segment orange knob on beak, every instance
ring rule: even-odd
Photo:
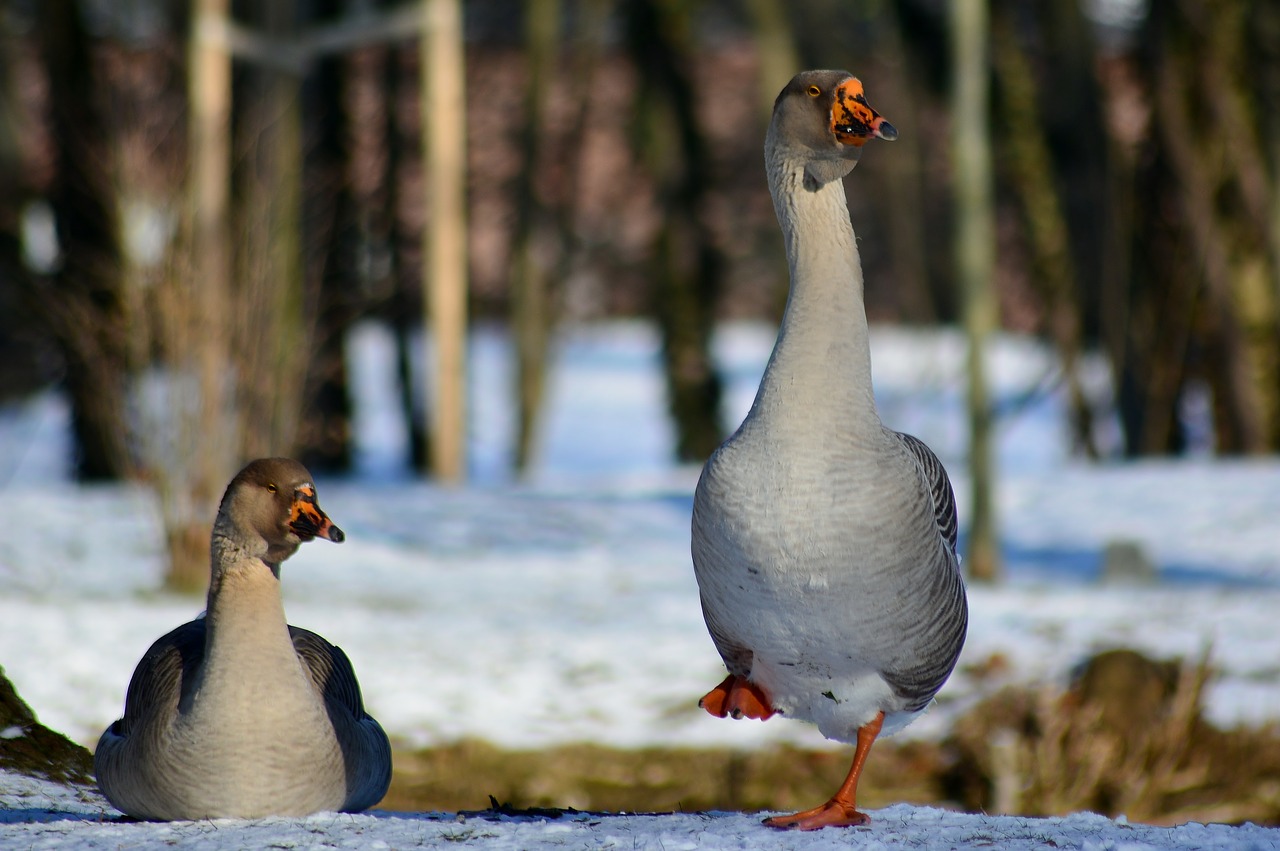
[[[855,78],[850,78],[836,88],[831,118],[831,129],[837,140],[843,144],[861,147],[871,137],[893,142],[898,136],[896,129],[867,103],[861,82]]]
[[[305,542],[317,537],[324,537],[337,544],[345,540],[345,533],[331,521],[318,505],[314,487],[308,484],[300,487],[296,490],[288,524],[289,528]]]

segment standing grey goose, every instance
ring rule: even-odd
[[[124,715],[102,734],[93,759],[100,790],[119,810],[138,819],[179,820],[225,817],[297,816],[322,811],[361,811],[383,799],[391,776],[391,748],[383,729],[365,712],[356,676],[345,653],[317,634],[286,623],[280,588],[280,564],[317,535],[339,543],[346,537],[319,507],[310,474],[302,464],[284,457],[254,460],[234,477],[223,497],[212,532],[210,583],[205,616],[183,625],[157,640],[142,658],[129,684]]]
[[[868,822],[856,808],[856,783],[875,737],[902,728],[927,707],[956,664],[967,628],[967,604],[956,551],[956,518],[953,492],[941,463],[921,441],[883,426],[874,403],[861,267],[841,179],[855,167],[863,144],[870,138],[895,139],[898,132],[867,104],[861,83],[845,71],[809,71],[794,77],[776,99],[765,145],[768,180],[790,267],[790,292],[780,330],[752,407],[739,429],[708,459],[697,486],[692,519],[692,556],[706,624],[730,675],[699,702],[717,717],[768,719],[773,713],[814,722],[827,738],[857,744],[849,776],[829,801],[809,811],[764,820],[769,826],[808,829]]]

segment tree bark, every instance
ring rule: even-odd
[[[90,45],[77,3],[72,0],[50,0],[38,4],[38,29],[51,106],[51,134],[56,150],[57,170],[48,198],[54,214],[60,255],[51,290],[37,299],[37,308],[62,351],[76,453],[76,474],[80,480],[122,479],[137,471],[129,450],[125,404],[129,374],[127,339],[128,327],[120,227],[111,168],[113,157],[106,125],[95,97]]]
[[[227,21],[228,0],[197,0],[191,16],[187,58],[188,136],[190,170],[187,179],[184,237],[175,248],[166,277],[161,281],[156,306],[163,362],[173,383],[173,402],[167,405],[169,416],[163,428],[148,430],[147,441],[152,483],[158,493],[169,561],[164,584],[171,592],[203,593],[209,578],[209,537],[219,498],[236,462],[239,427],[234,415],[230,326],[231,252],[228,226],[231,206],[231,58],[219,36]]]
[[[663,354],[669,407],[676,429],[676,454],[680,461],[701,462],[715,450],[724,436],[720,421],[721,382],[709,352],[715,304],[726,262],[706,221],[703,208],[712,189],[710,159],[697,120],[689,68],[692,58],[687,7],[651,0],[629,0],[627,25],[629,50],[642,76],[639,114],[646,135],[637,144],[655,182],[663,221],[653,249],[654,310],[663,335]]]
[[[542,154],[543,124],[555,69],[561,8],[559,0],[533,0],[525,4],[525,50],[527,66],[524,125],[520,147],[524,160],[515,191],[516,227],[513,239],[511,288],[511,320],[516,352],[516,389],[517,429],[514,451],[514,467],[523,473],[531,462],[538,414],[544,393],[547,355],[555,311],[552,276],[557,258],[549,255],[561,247],[553,234],[554,223],[546,205],[537,196],[537,176]]]
[[[759,57],[759,109],[765,125],[771,120],[773,105],[778,93],[801,67],[786,3],[781,0],[747,0],[746,6],[750,17],[757,53]]]
[[[245,459],[276,455],[294,455],[298,446],[300,413],[313,340],[316,297],[305,281],[301,222],[303,153],[300,78],[296,74],[262,66],[245,67],[237,82],[233,102],[237,167],[232,177],[237,194],[232,216],[236,233],[234,328],[237,333],[232,351],[236,364],[238,405],[243,422],[239,454]],[[300,31],[297,0],[278,0],[267,4],[248,4],[249,24],[260,27],[268,38],[284,41]]]
[[[971,514],[966,564],[971,579],[994,583],[1001,575],[999,544],[996,526],[995,487],[994,418],[987,385],[985,353],[989,337],[998,327],[998,309],[994,290],[995,252],[994,201],[988,98],[990,79],[988,60],[988,20],[986,0],[955,0],[951,7],[954,84],[952,95],[952,141],[956,231],[955,244],[957,277],[964,296],[964,317],[968,343],[968,408],[970,428]]]
[[[360,295],[369,291],[360,279],[356,256],[358,238],[354,196],[351,183],[351,123],[346,82],[353,63],[346,56],[322,56],[303,84],[302,97],[306,115],[304,126],[306,139],[304,201],[301,227],[304,252],[307,289],[315,288],[316,317],[298,436],[298,456],[311,471],[348,472],[352,461],[353,425],[344,345],[348,331],[358,313]],[[350,4],[334,1],[317,5],[314,16],[325,20],[339,14]]]
[[[1021,203],[1031,254],[1031,278],[1040,291],[1046,316],[1045,324],[1059,354],[1066,390],[1071,429],[1078,447],[1091,459],[1099,455],[1092,433],[1092,415],[1078,371],[1083,347],[1079,310],[1081,299],[1076,287],[1077,271],[1066,216],[1053,179],[1053,164],[1043,121],[1039,115],[1036,76],[1021,47],[1007,3],[998,5],[992,30],[993,60],[1002,95],[1002,123],[1007,136],[1006,169]]]
[[[1133,306],[1118,385],[1129,453],[1181,453],[1188,445],[1181,404],[1199,380],[1212,399],[1214,449],[1220,453],[1259,453],[1272,446],[1280,404],[1280,303],[1276,289],[1278,254],[1267,217],[1272,206],[1261,153],[1272,124],[1248,114],[1249,88],[1277,62],[1274,46],[1255,51],[1253,29],[1246,7],[1186,0],[1152,6],[1133,61],[1150,96],[1151,118],[1135,173],[1134,258],[1128,288]]]
[[[461,0],[421,0],[425,31],[421,40],[422,125],[427,219],[424,247],[423,291],[435,360],[435,384],[429,411],[432,419],[430,454],[433,476],[446,483],[462,483],[467,473],[466,421],[467,245],[465,189],[466,159],[465,132],[465,78]]]

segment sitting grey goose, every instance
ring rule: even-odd
[[[919,440],[884,427],[874,403],[861,267],[841,179],[853,169],[868,138],[896,139],[897,131],[867,104],[861,83],[845,71],[809,71],[792,78],[775,102],[765,146],[768,179],[790,266],[790,292],[777,340],[750,411],[737,431],[708,459],[696,489],[692,522],[692,554],[706,625],[730,675],[699,702],[712,715],[766,719],[775,713],[816,723],[827,738],[857,744],[849,776],[828,802],[811,810],[764,820],[769,826],[806,829],[867,823],[868,817],[856,809],[857,780],[875,737],[902,728],[924,710],[952,672],[967,629],[967,603],[957,555],[955,502],[948,478],[936,456]]]
[[[345,537],[318,506],[312,478],[303,464],[283,457],[250,462],[228,485],[212,530],[211,575],[206,614],[158,639],[142,658],[128,687],[124,716],[102,734],[94,756],[96,778],[105,797],[126,815],[149,820],[182,820],[225,817],[299,816],[321,811],[361,811],[379,802],[389,787],[392,751],[380,724],[365,712],[356,676],[345,653],[317,634],[286,624],[280,589],[280,565],[305,542],[319,536],[340,543]]]

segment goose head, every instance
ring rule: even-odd
[[[311,475],[301,463],[287,458],[267,458],[251,462],[235,476],[225,492],[215,523],[215,535],[229,538],[250,554],[272,565],[277,565],[295,553],[300,544],[321,537],[340,544],[346,536],[319,507]]]
[[[847,175],[858,162],[863,145],[873,137],[890,141],[897,138],[897,130],[868,104],[861,81],[844,70],[816,70],[798,73],[780,93],[775,102],[766,141],[766,157],[772,163],[778,161],[802,163],[804,167],[806,187],[815,189]]]

